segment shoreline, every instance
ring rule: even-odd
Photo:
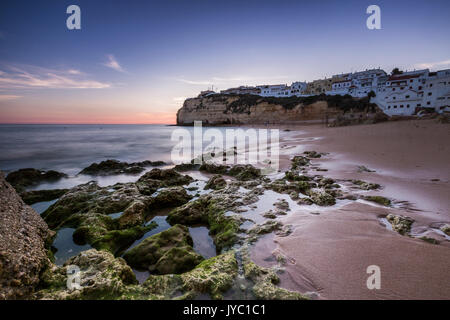
[[[448,273],[450,266],[450,242],[435,230],[436,225],[450,222],[448,195],[450,191],[448,164],[450,160],[450,149],[447,144],[450,135],[446,125],[437,124],[430,120],[407,121],[332,128],[314,126],[294,128],[291,137],[279,143],[283,146],[296,150],[297,155],[306,150],[331,153],[323,159],[313,161],[329,171],[315,173],[336,179],[357,179],[380,184],[383,188],[377,193],[400,202],[391,209],[356,201],[339,208],[331,207],[317,215],[303,214],[295,211],[280,221],[294,226],[294,231],[291,235],[258,242],[252,250],[252,257],[256,263],[268,267],[270,258],[264,252],[281,252],[287,257],[286,272],[281,278],[281,285],[287,289],[296,290],[317,290],[321,299],[449,299],[450,289],[441,285],[450,281]],[[414,237],[403,236],[387,229],[380,221],[380,217],[389,213],[408,216],[415,220],[411,232]],[[367,278],[366,269],[370,265],[379,265],[382,273],[382,290],[368,290],[365,284]],[[440,245],[430,244],[417,238],[422,235],[440,240]],[[376,172],[357,172],[358,165],[364,165]],[[288,163],[284,158],[281,163]]]

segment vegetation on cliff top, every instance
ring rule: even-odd
[[[352,110],[355,111],[363,111],[367,110],[373,112],[375,111],[377,105],[370,103],[368,97],[358,99],[348,95],[327,95],[323,94],[305,97],[298,97],[294,96],[290,97],[263,97],[256,95],[226,95],[218,94],[207,97],[208,100],[215,102],[227,103],[228,98],[234,98],[232,102],[228,103],[224,113],[246,113],[250,112],[250,107],[262,103],[280,105],[287,110],[290,110],[301,104],[306,105],[310,105],[320,101],[326,101],[329,108],[336,108],[345,112]],[[201,102],[199,108],[203,105]]]

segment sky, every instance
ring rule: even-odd
[[[310,81],[340,73],[380,67],[389,73],[395,67],[405,70],[428,68],[434,70],[450,68],[450,20],[448,16],[450,4],[449,0],[407,1],[323,0],[319,1],[211,0],[166,0],[162,1],[140,0],[1,0],[0,5],[0,123],[168,123],[175,123],[176,113],[185,99],[211,87],[220,90],[240,85],[289,84],[294,81]],[[381,10],[381,30],[369,30],[366,26],[367,6],[377,4]],[[81,30],[69,30],[66,25],[67,7],[75,4],[81,8]]]

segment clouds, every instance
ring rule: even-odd
[[[181,77],[175,79],[176,81],[191,85],[203,86],[218,85],[224,86],[231,85],[252,85],[277,82],[278,81],[286,80],[290,78],[289,76],[281,76],[259,77],[249,76],[227,77],[222,77],[214,76],[209,79],[195,80],[186,79]]]
[[[416,64],[414,67],[418,69],[441,69],[450,68],[450,59],[446,60],[436,62],[424,63]]]
[[[107,56],[107,61],[103,63],[103,65],[119,72],[126,72],[122,67],[114,56],[115,55],[110,54],[108,55]]]
[[[94,80],[88,78],[88,76],[79,70],[71,69],[65,70],[44,68],[35,66],[24,65],[22,66],[10,66],[3,70],[0,70],[0,89],[24,89],[37,88],[60,89],[101,89],[111,87],[111,84]]]
[[[0,102],[14,100],[21,98],[21,96],[15,95],[8,95],[0,94]]]

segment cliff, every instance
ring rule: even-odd
[[[288,97],[284,98],[264,97],[253,95],[224,95],[218,94],[207,97],[186,99],[182,108],[177,111],[177,125],[192,125],[197,120],[209,125],[245,124],[286,123],[292,123],[306,121],[323,121],[326,117],[333,118],[349,110],[356,110],[361,111],[372,106],[367,99],[354,99],[348,96],[328,96],[324,95],[307,97]]]
[[[2,173],[0,171],[0,300],[5,299],[20,299],[29,297],[33,292],[39,281],[39,276],[41,272],[50,262],[47,256],[47,251],[45,248],[46,241],[54,233],[48,229],[47,225],[42,219],[31,207],[27,206],[9,183],[5,181]]]

